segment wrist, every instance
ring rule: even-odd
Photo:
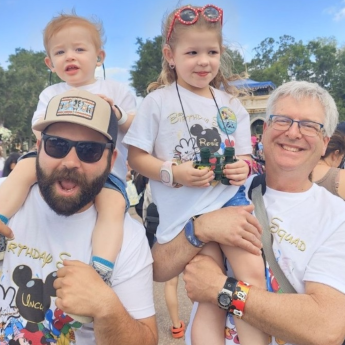
[[[218,302],[218,306],[222,309],[227,310],[231,314],[236,317],[241,319],[244,315],[245,305],[248,295],[250,289],[250,285],[242,281],[239,281],[232,277],[228,277],[225,282],[223,288],[219,291],[217,300]]]
[[[202,241],[196,236],[195,231],[194,222],[196,218],[195,217],[191,217],[186,224],[184,229],[186,238],[191,245],[198,248],[202,248],[206,243]]]
[[[194,233],[197,238],[201,241],[205,243],[206,243],[210,242],[210,238],[209,240],[203,230],[205,229],[205,226],[203,222],[203,220],[204,218],[202,214],[200,217],[195,217],[194,222]]]
[[[115,110],[115,114],[118,121],[118,125],[120,126],[124,124],[127,120],[128,119],[128,115],[123,109],[116,105],[114,105]]]
[[[163,163],[160,170],[160,179],[163,184],[169,187],[176,188],[183,186],[178,183],[177,183],[174,175],[173,168],[175,166],[177,166],[177,163],[172,161],[167,161]]]

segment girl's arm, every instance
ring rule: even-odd
[[[214,177],[213,172],[206,169],[200,170],[194,168],[192,161],[172,166],[173,181],[184,186],[195,187],[205,187],[209,186]],[[130,166],[136,171],[150,179],[160,181],[160,171],[164,162],[154,157],[147,152],[134,146],[129,146],[128,155],[128,161]]]

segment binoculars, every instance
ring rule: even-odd
[[[235,163],[237,160],[235,156],[235,151],[234,147],[226,147],[223,155],[217,154],[212,155],[209,149],[205,147],[200,149],[200,161],[195,161],[193,166],[197,169],[203,169],[207,168],[213,170],[214,174],[215,174],[214,181],[219,181],[225,185],[230,185],[230,182],[223,173],[223,170],[226,164]]]

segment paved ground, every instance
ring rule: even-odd
[[[164,294],[164,283],[158,283],[154,282],[154,297],[155,301],[156,313],[159,335],[159,345],[184,345],[185,343],[184,338],[176,339],[172,338],[170,331],[171,323],[167,308],[165,303]],[[178,290],[179,310],[180,317],[187,325],[192,305],[192,304],[186,295],[184,287],[184,283],[181,275],[179,278]],[[137,216],[134,207],[130,208],[130,213],[132,217],[141,221],[140,217]]]

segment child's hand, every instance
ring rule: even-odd
[[[239,160],[233,163],[229,164],[226,165],[223,171],[224,175],[229,179],[231,184],[236,186],[240,186],[244,184],[248,176],[249,172],[249,166],[244,160],[240,159]]]
[[[206,187],[210,186],[210,182],[214,179],[214,174],[212,170],[206,169],[201,169],[201,170],[194,168],[192,160],[173,167],[173,178],[175,183],[178,183],[184,186],[193,187]]]
[[[1,221],[0,222],[0,234],[4,235],[4,236],[10,240],[14,239],[14,235],[11,229]]]
[[[115,106],[113,99],[110,98],[102,94],[96,94],[100,97],[109,103],[109,104],[113,109],[118,120],[121,116],[121,114],[120,114],[118,109]]]

